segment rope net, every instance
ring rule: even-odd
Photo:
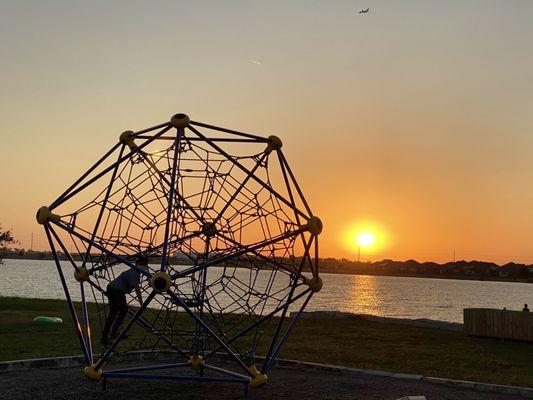
[[[245,365],[252,365],[257,354],[266,355],[274,353],[283,335],[274,328],[288,325],[273,317],[287,318],[290,310],[301,311],[303,302],[313,294],[309,282],[318,280],[318,233],[309,228],[309,221],[314,218],[275,137],[265,138],[193,122],[183,127],[164,124],[131,134],[131,142],[122,140],[49,207],[61,218],[46,223],[60,254],[58,268],[79,271],[86,268],[88,277],[79,284],[79,288],[65,287],[65,291],[81,290],[82,301],[94,303],[80,319],[79,333],[88,347],[92,346],[90,323],[94,333],[101,331],[108,313],[107,287],[121,272],[134,267],[138,255],[147,255],[150,261],[147,273],[141,276],[140,287],[143,301],[148,301],[155,288],[150,278],[159,271],[170,277],[170,288],[153,296],[140,314],[135,292],[127,295],[129,317],[133,322],[126,339],[119,340],[112,349],[102,347],[102,355],[107,363],[118,355],[133,351],[167,349],[185,358],[198,355],[205,357],[217,353],[228,353]]]

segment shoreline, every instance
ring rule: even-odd
[[[451,275],[442,276],[442,274],[411,274],[407,273],[403,274],[388,274],[378,273],[360,272],[360,271],[351,273],[344,271],[325,271],[323,270],[319,272],[322,274],[349,275],[371,276],[394,277],[419,278],[449,280],[483,281],[488,282],[496,282],[519,283],[533,283],[529,279],[509,278],[487,277],[457,276],[449,276]]]
[[[303,311],[300,318],[308,320],[319,319],[319,320],[326,319],[346,320],[355,319],[362,319],[366,321],[404,325],[429,328],[450,330],[459,331],[463,329],[463,323],[450,321],[425,318],[408,318],[384,316],[373,314],[360,313],[332,310],[316,310],[312,311]],[[44,298],[40,297],[6,296],[0,294],[0,307],[3,300],[15,299],[20,300],[37,301],[48,301],[66,303],[66,298]],[[289,318],[292,318],[298,311],[289,311]],[[95,301],[87,300],[87,304],[96,305]],[[80,300],[72,300],[76,304],[81,304]]]
[[[533,283],[530,279],[522,278],[500,277],[492,277],[488,276],[484,277],[480,276],[470,276],[433,274],[399,273],[392,274],[380,273],[373,273],[366,271],[357,271],[351,272],[343,270],[344,271],[335,271],[324,269],[319,272],[322,274],[345,275],[371,276],[390,277],[421,278],[431,279],[452,280],[478,281],[485,282],[495,282],[518,283]],[[7,257],[2,260],[5,261],[11,260],[42,261],[54,261],[53,259],[43,258],[35,258],[19,257],[15,258]],[[179,263],[175,265],[187,265]]]
[[[359,319],[386,324],[392,324],[412,326],[425,328],[449,330],[454,331],[463,331],[464,323],[446,321],[442,320],[437,320],[425,318],[408,318],[388,317],[370,314],[358,313],[353,313],[337,311],[303,311],[300,318],[305,319]],[[290,317],[296,314],[296,312],[291,312]]]

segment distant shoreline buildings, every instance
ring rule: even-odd
[[[319,260],[321,273],[392,276],[419,277],[454,279],[486,280],[519,282],[533,282],[533,265],[510,262],[501,266],[495,263],[474,260],[470,261],[461,260],[442,264],[431,262],[419,262],[412,259],[405,261],[396,261],[389,259],[372,262],[360,262],[347,259],[325,258]],[[51,252],[20,249],[5,248],[1,249],[2,259],[52,260]],[[184,255],[174,254],[170,262],[177,265],[190,265],[193,261]],[[79,255],[73,255],[76,260],[82,259]],[[157,262],[159,258],[153,258],[153,262]],[[59,254],[60,258],[64,259],[63,255]]]

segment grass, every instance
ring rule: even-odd
[[[374,322],[357,319],[301,319],[279,357],[322,363],[327,363],[359,368],[418,374],[448,378],[533,387],[533,344],[468,337],[460,332]],[[79,345],[72,326],[65,300],[42,300],[0,297],[0,361],[29,358],[74,355],[80,353]],[[37,315],[60,316],[66,323],[55,327],[37,327],[32,325],[32,319]],[[138,329],[130,335],[132,340],[142,335]],[[184,315],[181,323],[184,327],[187,319]]]

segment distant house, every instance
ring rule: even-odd
[[[502,277],[523,278],[528,278],[531,271],[527,268],[525,264],[519,264],[511,262],[500,267],[498,276]]]

